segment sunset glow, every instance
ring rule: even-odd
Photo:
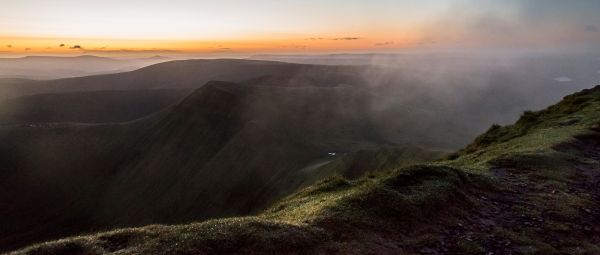
[[[250,1],[146,1],[142,3],[133,0],[83,1],[60,0],[52,1],[23,0],[2,3],[0,10],[0,55],[60,54],[70,55],[85,54],[99,54],[110,55],[127,53],[154,54],[233,54],[301,52],[392,51],[417,47],[468,47],[494,44],[507,47],[522,46],[554,46],[558,44],[591,44],[600,42],[600,19],[595,11],[598,3],[591,1],[578,1],[573,5],[555,0],[541,8],[548,8],[544,15],[530,15],[529,6],[538,0],[473,3],[461,0],[395,1],[388,0],[368,1],[353,0],[315,1],[270,1],[266,0]],[[564,8],[577,9],[577,12],[566,12]]]

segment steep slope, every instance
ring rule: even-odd
[[[13,254],[99,254],[104,253],[127,254],[307,254],[365,254],[442,254],[595,254],[599,252],[600,228],[597,219],[600,215],[598,184],[600,180],[600,128],[600,86],[566,97],[563,101],[540,112],[526,113],[515,125],[493,128],[466,149],[451,157],[454,159],[398,169],[388,174],[381,174],[352,181],[334,178],[312,186],[282,200],[258,216],[222,219],[177,226],[156,225],[140,228],[119,230],[36,245]]]
[[[151,114],[160,111],[168,106],[176,103],[192,91],[184,89],[177,90],[147,90],[113,91],[74,92],[58,94],[41,94],[10,99],[0,102],[0,125],[15,124],[28,124],[62,122],[95,123],[116,122],[131,121]]]
[[[332,87],[303,87],[247,86],[223,82],[209,82],[176,105],[146,118],[131,122],[116,124],[49,124],[30,126],[0,126],[0,171],[0,184],[5,192],[0,195],[0,202],[6,209],[0,212],[0,248],[13,248],[33,242],[68,235],[126,226],[136,226],[155,223],[179,223],[218,217],[252,214],[263,209],[282,197],[321,178],[344,173],[351,167],[338,166],[324,172],[302,170],[313,167],[315,163],[331,162],[348,154],[377,149],[385,143],[371,127],[368,102],[372,98],[367,92],[344,86]],[[408,164],[434,158],[439,154],[417,149],[400,149],[390,146],[395,155],[419,155],[419,158],[398,162]],[[362,173],[353,169],[350,176],[357,176]],[[364,161],[379,162],[369,155]]]

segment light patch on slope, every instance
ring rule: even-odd
[[[570,82],[574,80],[570,78],[565,76],[561,76],[561,77],[554,78],[555,81],[562,82]]]

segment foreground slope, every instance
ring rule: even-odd
[[[452,155],[448,160],[404,168],[385,174],[374,175],[354,181],[334,178],[312,186],[282,200],[258,216],[222,219],[184,225],[168,226],[154,225],[141,228],[125,229],[40,244],[18,251],[13,254],[237,254],[241,253],[258,254],[328,254],[332,253],[353,254],[438,254],[442,253],[463,254],[562,254],[599,254],[600,226],[597,220],[600,215],[598,184],[600,180],[600,86],[567,97],[560,103],[540,112],[528,112],[514,125],[503,127],[495,126],[464,150]]]
[[[223,82],[210,82],[188,96],[178,104],[144,119],[119,124],[70,124],[66,123],[0,127],[0,185],[3,189],[0,199],[3,208],[0,212],[0,249],[12,249],[32,243],[80,233],[130,226],[138,226],[156,223],[181,223],[218,217],[246,215],[258,212],[279,199],[317,180],[334,175],[357,177],[367,172],[357,167],[362,164],[376,166],[375,172],[389,169],[390,165],[414,163],[432,159],[438,154],[415,148],[398,148],[385,142],[373,129],[367,105],[372,96],[367,92],[346,87],[298,87],[248,86]],[[361,155],[359,160],[351,160],[352,155]],[[375,151],[385,145],[386,151]],[[386,160],[393,156],[401,159]]]

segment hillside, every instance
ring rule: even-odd
[[[234,82],[249,86],[300,87],[351,87],[361,91],[365,90],[379,98],[370,104],[372,118],[383,137],[391,142],[445,150],[455,150],[463,147],[494,123],[506,124],[514,122],[523,109],[541,109],[560,99],[564,95],[575,92],[597,80],[595,58],[587,57],[581,60],[564,57],[552,57],[515,59],[516,66],[493,58],[458,56],[426,56],[416,57],[388,55],[400,64],[363,66],[344,66],[304,64],[234,59],[207,59],[172,61],[154,65],[130,72],[43,81],[35,81],[19,79],[0,79],[0,100],[39,94],[55,94],[102,91],[128,91],[170,89],[183,89],[191,91],[204,85],[207,81],[217,80]],[[97,112],[81,100],[72,101],[84,103],[72,106],[81,110],[79,116],[93,116],[92,112]],[[552,80],[561,76],[571,77],[576,80],[568,84]],[[348,60],[357,57],[371,57],[349,55]]]
[[[116,124],[85,124],[49,123],[37,125],[0,127],[0,186],[5,187],[0,197],[0,204],[7,205],[0,213],[0,248],[12,249],[34,242],[70,235],[127,226],[139,226],[154,223],[180,223],[219,217],[255,214],[283,197],[322,178],[337,175],[356,177],[371,171],[356,168],[362,164],[377,166],[372,172],[383,171],[396,164],[406,165],[433,159],[440,154],[421,149],[395,146],[387,143],[373,129],[366,106],[373,97],[368,92],[347,87],[304,87],[248,86],[224,82],[209,82],[177,104],[148,117],[134,121]],[[347,160],[353,154],[362,155],[360,160]],[[386,145],[386,151],[376,151]]]
[[[493,127],[465,149],[444,160],[408,167],[400,167],[393,171],[376,174],[355,180],[332,178],[309,187],[280,201],[256,216],[227,218],[174,226],[157,225],[106,232],[36,245],[19,251],[13,254],[231,254],[307,254],[395,254],[399,253],[414,254],[557,254],[599,254],[600,226],[597,220],[600,215],[598,184],[600,180],[600,127],[600,86],[564,98],[561,102],[540,112],[527,112],[514,125]]]
[[[59,93],[81,91],[128,90],[163,89],[195,89],[210,81],[216,80],[234,82],[241,82],[263,76],[276,75],[291,77],[300,76],[312,77],[321,86],[335,86],[341,84],[353,85],[364,84],[359,74],[361,69],[357,67],[347,67],[312,65],[293,64],[280,62],[227,59],[199,59],[197,60],[186,60],[172,61],[156,64],[133,71],[120,73],[40,81],[26,80],[17,86],[11,86],[10,79],[0,80],[0,100],[5,95],[19,96],[46,93]]]
[[[191,92],[185,89],[177,90],[146,90],[112,91],[71,92],[59,94],[40,94],[9,99],[0,102],[0,125],[15,124],[33,124],[63,122],[92,123],[121,122],[138,119],[159,111],[177,102]]]

